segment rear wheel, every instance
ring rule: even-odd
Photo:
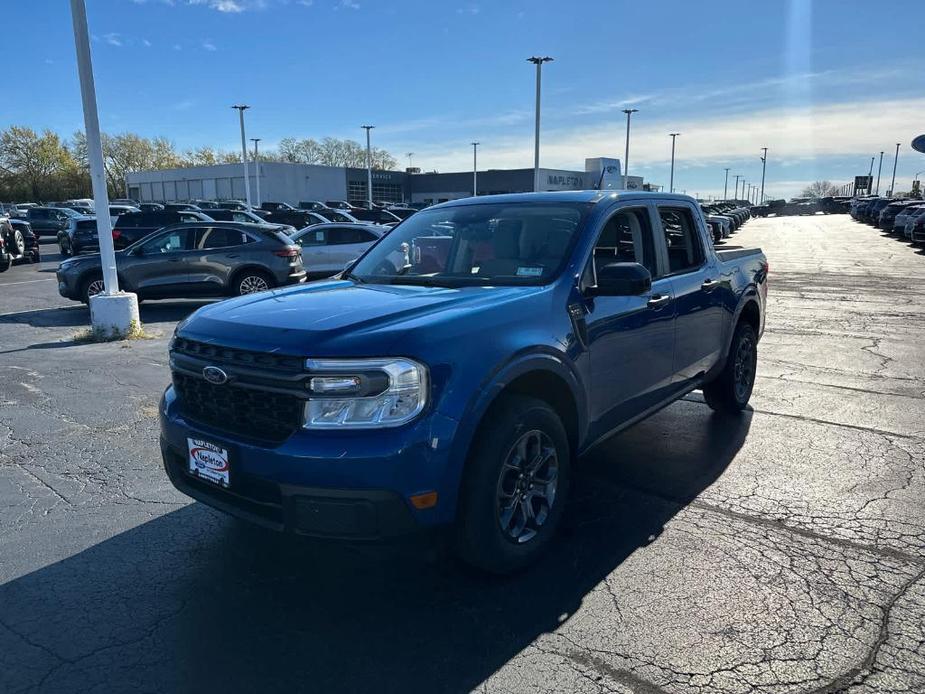
[[[17,229],[12,233],[12,248],[10,249],[15,257],[20,258],[25,255],[26,247],[25,240],[21,231]]]
[[[545,401],[517,395],[505,397],[490,410],[479,430],[469,458],[462,486],[456,532],[458,553],[465,562],[489,572],[503,574],[522,569],[537,559],[547,548],[559,526],[569,488],[570,474],[570,450],[564,426],[555,411]]]
[[[746,407],[753,389],[757,365],[757,336],[753,327],[744,321],[737,325],[724,368],[716,379],[702,387],[705,401],[714,411],[730,414],[739,413]]]
[[[104,291],[105,287],[103,277],[98,275],[89,277],[82,282],[80,290],[80,298],[82,302],[89,304],[90,298]]]
[[[236,295],[240,296],[268,290],[274,286],[272,278],[268,273],[258,270],[246,270],[238,275],[233,284],[233,290]]]
[[[65,257],[72,256],[72,249],[69,242],[64,239],[60,239],[59,244],[60,254]]]

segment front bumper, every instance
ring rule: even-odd
[[[184,416],[171,386],[165,393],[160,406],[161,450],[166,472],[176,489],[217,509],[274,530],[339,540],[374,541],[403,536],[451,522],[455,513],[455,492],[447,474],[456,422],[434,413],[401,428],[360,431],[298,431],[277,446],[240,439]],[[188,438],[203,439],[228,450],[230,486],[224,489],[188,474]],[[430,491],[438,492],[438,505],[420,511],[411,504],[410,496]]]
[[[59,293],[62,297],[75,300],[78,299],[76,283],[76,279],[68,274],[60,272],[55,273],[58,283],[58,289]]]

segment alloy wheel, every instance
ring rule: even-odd
[[[534,538],[545,523],[556,500],[556,496],[559,467],[557,449],[551,438],[542,431],[535,429],[522,434],[508,452],[502,467],[497,486],[496,510],[500,527],[506,538],[510,541],[520,544],[527,542]]]
[[[739,343],[736,353],[734,365],[734,384],[736,396],[740,401],[747,399],[754,379],[756,365],[755,360],[753,339],[749,336],[745,336]]]
[[[240,294],[242,295],[264,291],[269,289],[269,285],[265,278],[255,275],[250,275],[245,277],[240,281],[239,288]]]

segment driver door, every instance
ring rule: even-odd
[[[646,267],[652,275],[652,288],[647,294],[638,296],[594,296],[586,300],[586,317],[590,371],[590,422],[593,438],[602,435],[656,405],[668,396],[672,388],[673,362],[675,343],[675,303],[670,279],[660,277],[654,241],[652,211],[648,205],[628,203],[617,207],[603,225],[582,278],[582,288],[596,284],[596,269],[611,262],[636,262]]]
[[[157,233],[135,248],[131,256],[131,261],[123,265],[122,272],[132,288],[146,297],[159,297],[182,296],[188,291],[190,280],[187,261],[192,253],[197,227],[188,226],[172,228]]]

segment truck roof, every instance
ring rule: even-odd
[[[531,193],[521,193],[490,195],[466,198],[442,203],[432,207],[446,207],[460,205],[468,205],[486,203],[512,203],[536,201],[541,202],[579,202],[596,203],[607,201],[642,199],[652,198],[681,200],[697,204],[693,197],[676,193],[664,193],[641,191],[626,192],[609,190],[582,190],[578,191],[559,191]]]

